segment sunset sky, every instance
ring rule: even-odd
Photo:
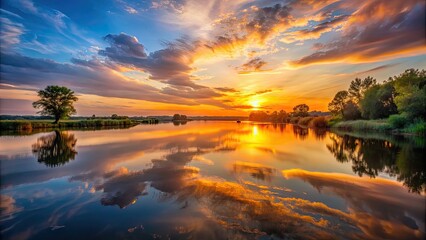
[[[350,81],[357,77],[373,76],[380,82],[409,68],[426,69],[425,0],[283,0],[158,0],[154,1],[94,0],[69,1],[47,0],[1,0],[1,55],[0,114],[28,115],[37,113],[30,103],[37,99],[36,91],[50,85],[67,86],[77,93],[79,100],[76,104],[77,115],[106,115],[117,114],[133,116],[184,114],[191,115],[246,115],[253,110],[291,110],[296,104],[305,103],[313,110],[327,111],[327,105],[337,91],[347,89]]]

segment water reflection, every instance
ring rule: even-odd
[[[292,126],[293,132],[293,134],[298,138],[302,140],[304,140],[308,138],[309,130],[309,129],[305,127],[302,127],[295,125]]]
[[[402,181],[411,191],[419,193],[426,191],[426,170],[425,153],[424,148],[413,142],[403,139],[394,138],[389,140],[370,138],[362,138],[346,135],[331,134],[330,137],[331,142],[326,146],[339,162],[351,162],[353,171],[360,176],[366,175],[372,177],[377,177],[380,173],[384,173],[397,177],[398,181]]]
[[[420,239],[425,237],[424,230],[424,215],[425,211],[424,196],[410,194],[396,182],[384,179],[380,179],[360,178],[344,174],[311,172],[298,169],[283,171],[283,175],[287,178],[298,178],[308,182],[319,191],[328,192],[341,197],[347,202],[349,213],[341,212],[334,209],[325,208],[323,212],[333,215],[350,224],[358,227],[362,232],[350,234],[350,237],[356,239]],[[317,209],[321,212],[318,207],[324,207],[321,203],[313,207],[309,205],[305,207],[303,202],[301,208]]]
[[[55,167],[60,166],[66,164],[70,160],[74,160],[75,156],[77,152],[75,148],[77,140],[73,134],[69,134],[66,132],[61,132],[55,129],[54,133],[49,134],[38,138],[36,143],[32,144],[32,151],[37,157],[38,162],[43,163],[50,167]]]
[[[404,157],[416,158],[417,163],[422,146],[406,146],[401,142],[347,136],[309,129],[300,129],[291,125],[277,124],[245,124],[206,122],[189,122],[185,126],[176,127],[172,124],[138,126],[129,130],[62,133],[55,132],[39,138],[34,145],[52,146],[59,133],[59,139],[72,139],[68,145],[75,151],[76,138],[79,140],[77,160],[56,168],[46,168],[37,164],[33,156],[29,157],[16,154],[15,158],[1,159],[2,199],[9,204],[0,206],[8,213],[8,220],[2,222],[1,235],[6,239],[74,239],[80,237],[104,239],[124,238],[129,239],[263,239],[267,238],[282,239],[421,239],[425,237],[425,194],[411,194],[404,185],[394,180],[392,176],[404,182],[409,178],[424,178],[424,173],[412,162],[398,160]],[[359,177],[359,173],[377,178]],[[383,163],[374,163],[373,158]],[[411,170],[414,175],[408,175]]]

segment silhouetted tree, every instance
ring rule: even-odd
[[[300,104],[296,106],[293,109],[293,116],[298,117],[304,117],[309,116],[308,110],[309,112],[309,106],[305,104]]]
[[[339,114],[343,115],[343,111],[348,99],[348,95],[349,95],[347,91],[338,91],[332,101],[328,104],[328,108],[330,112],[334,115],[338,115]]]

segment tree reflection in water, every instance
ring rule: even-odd
[[[49,134],[41,137],[37,139],[37,142],[32,145],[32,151],[37,157],[38,162],[43,163],[50,167],[55,167],[60,166],[66,164],[70,160],[74,160],[75,156],[77,152],[75,148],[77,140],[74,136],[74,134],[69,134],[66,132],[61,132],[55,129],[54,133]]]
[[[382,173],[386,173],[400,181],[413,192],[420,193],[426,191],[425,153],[421,143],[409,142],[405,139],[392,139],[388,140],[368,138],[361,138],[345,135],[330,134],[331,143],[326,145],[329,150],[339,162],[352,162],[352,170],[360,176],[366,175],[371,177],[375,177]]]
[[[302,140],[304,140],[308,138],[309,133],[309,129],[305,127],[301,127],[296,125],[292,125],[293,130],[293,134],[298,138]]]

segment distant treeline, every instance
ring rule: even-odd
[[[285,123],[292,122],[296,119],[307,117],[321,117],[330,116],[330,113],[328,112],[313,111],[309,112],[309,106],[305,104],[299,104],[293,108],[293,112],[288,113],[284,110],[269,112],[271,111],[254,111],[249,114],[248,120],[251,121],[267,122],[280,123]]]

